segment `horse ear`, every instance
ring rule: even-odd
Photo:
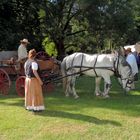
[[[114,53],[117,57],[119,55],[118,51],[115,50]]]
[[[115,55],[119,56],[117,55],[125,56],[125,52],[123,47],[118,47],[120,48],[116,48],[118,49],[114,51],[115,53]]]
[[[119,49],[119,53],[121,56],[125,56],[125,51],[124,47],[120,47]]]

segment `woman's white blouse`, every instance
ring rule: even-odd
[[[32,69],[34,70],[38,70],[38,64],[36,62],[32,62]]]

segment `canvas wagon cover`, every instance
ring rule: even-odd
[[[140,43],[137,43],[135,46],[136,51],[139,53],[140,53]]]
[[[10,60],[12,57],[16,60],[18,57],[17,51],[0,51],[0,61],[5,60]]]
[[[133,52],[137,51],[135,52],[140,53],[140,43],[136,43],[135,45],[130,45],[124,46],[125,49],[130,48],[131,48],[132,53]]]

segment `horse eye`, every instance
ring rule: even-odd
[[[128,80],[128,84],[132,84],[132,81],[130,80]]]
[[[127,62],[125,61],[123,62],[122,63],[123,66],[127,66]]]

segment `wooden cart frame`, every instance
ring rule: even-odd
[[[20,63],[20,68],[21,69],[17,69],[17,65],[19,65],[19,63],[16,62],[18,61],[8,60],[4,60],[0,61],[0,93],[4,94],[2,95],[7,95],[9,92],[11,85],[13,79],[11,79],[14,77],[15,82],[15,86],[17,94],[21,97],[24,97],[25,93],[24,94],[25,86],[25,82],[24,67],[24,63]],[[37,61],[39,65],[41,72],[41,77],[43,81],[43,88],[44,92],[48,93],[53,91],[55,89],[55,85],[53,82],[52,78],[59,76],[60,72],[60,68],[58,63],[53,59],[50,57],[44,52],[41,52],[37,53]],[[11,76],[14,76],[12,78],[11,77]]]

